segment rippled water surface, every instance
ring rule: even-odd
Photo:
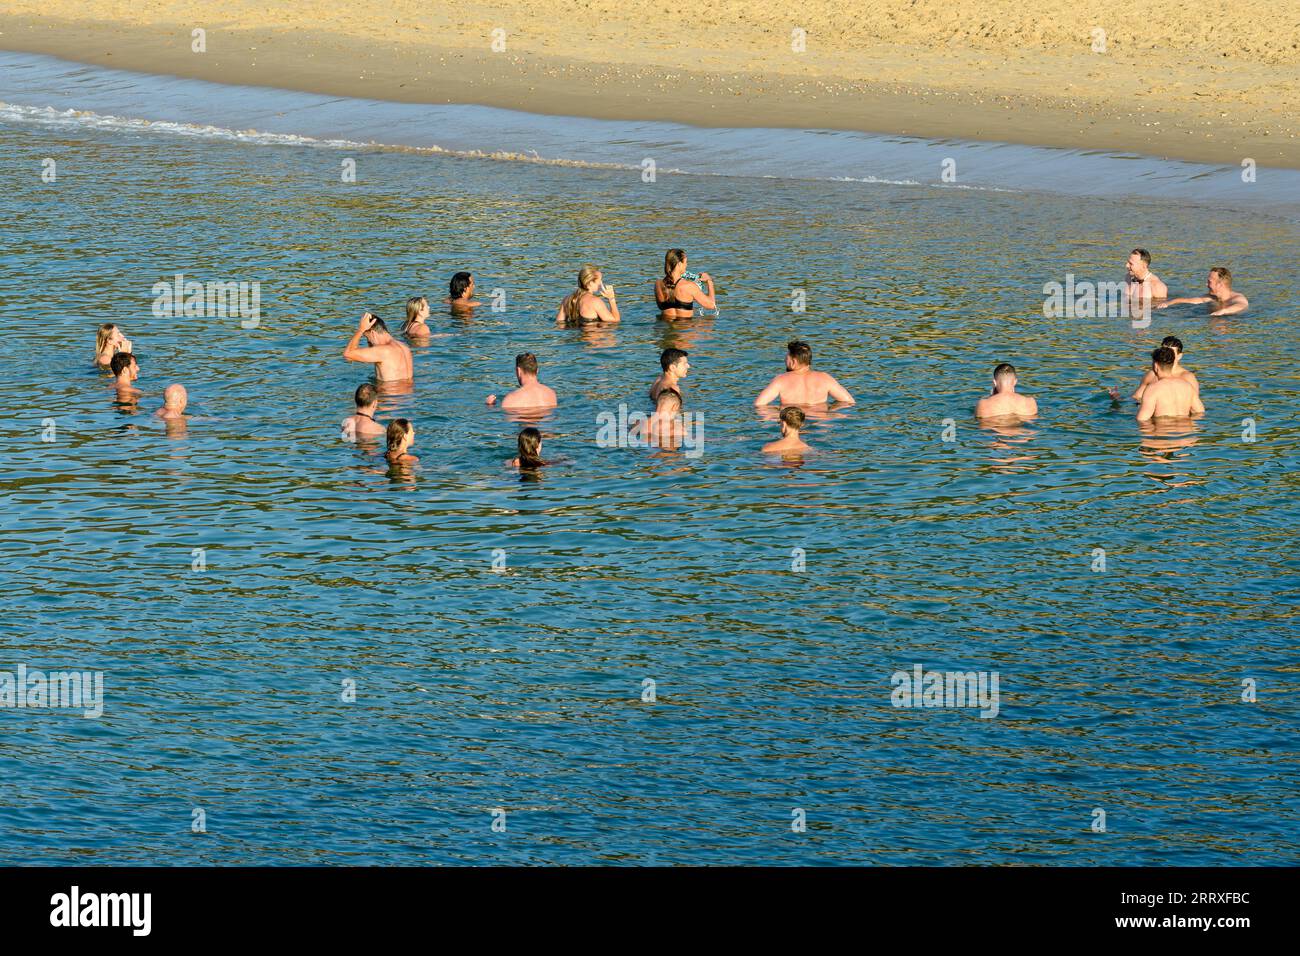
[[[1176,205],[846,182],[662,175],[384,152],[257,144],[11,121],[1,123],[4,345],[2,668],[103,670],[106,712],[97,721],[59,710],[0,710],[0,861],[114,863],[1280,864],[1297,860],[1296,324],[1296,224]],[[414,392],[385,398],[380,414],[414,420],[420,465],[405,475],[337,436],[365,370],[340,355],[363,307],[396,321],[408,294],[444,295],[448,276],[472,269],[482,298],[504,289],[505,310],[431,319],[442,335],[416,350]],[[1131,246],[1153,249],[1155,270],[1177,291],[1198,292],[1208,265],[1229,264],[1253,303],[1247,316],[1212,320],[1197,306],[1158,313],[1148,330],[1114,318],[1043,318],[1043,282],[1118,278]],[[778,430],[750,406],[797,334],[860,404],[806,429],[815,453],[798,465],[764,459],[759,450]],[[688,348],[687,408],[704,418],[703,454],[597,447],[598,414],[644,403],[662,347]],[[1149,350],[1169,333],[1182,337],[1209,411],[1191,433],[1145,435],[1103,387],[1133,388]],[[562,405],[541,423],[555,465],[531,482],[505,468],[518,426],[482,400],[510,386],[514,354],[534,350]],[[246,330],[232,317],[153,317],[151,286],[179,272],[198,280],[260,281],[261,326]],[[999,672],[1000,712],[892,707],[890,675],[913,668]],[[666,247],[679,245],[720,280],[720,314],[672,324],[656,321],[649,291]],[[554,308],[584,261],[601,263],[626,313],[617,330],[586,333],[555,328]],[[1015,361],[1042,417],[1007,433],[980,427],[969,412],[1000,360]],[[90,368],[95,325],[118,321],[136,345],[142,411],[115,408],[107,376]],[[171,381],[189,386],[192,419],[168,430],[151,414]],[[339,181],[343,155],[357,159],[357,183]],[[41,181],[42,158],[57,160],[57,182]],[[190,832],[194,808],[205,810],[207,833]],[[807,312],[791,311],[794,289],[807,290]]]

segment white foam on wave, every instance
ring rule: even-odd
[[[252,128],[240,130],[212,125],[118,116],[83,110],[28,106],[0,101],[0,121],[35,122],[43,125],[167,134],[256,145],[309,147],[352,151],[366,150],[420,153],[460,158],[529,163],[542,165],[626,171],[641,169],[631,164],[550,158],[539,155],[505,150],[449,149],[433,144],[421,146],[320,138],[296,134],[260,131]],[[669,174],[685,174],[683,170],[673,168],[658,171]]]

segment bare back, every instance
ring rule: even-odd
[[[412,380],[413,376],[413,364],[411,350],[403,343],[394,340],[381,345],[369,347],[383,351],[382,358],[376,364],[376,379],[381,382]]]
[[[777,376],[771,384],[779,390],[781,405],[822,405],[827,403],[832,391],[838,384],[832,376],[826,373],[809,369],[805,371],[789,371]]]
[[[1199,399],[1198,392],[1184,377],[1163,377],[1146,388],[1138,418],[1145,420],[1149,418],[1187,418],[1204,411],[1204,408]]]
[[[1015,417],[1022,418],[1031,417],[1037,414],[1037,403],[1035,398],[1013,392],[1000,392],[980,399],[976,406],[975,413],[977,417],[985,418],[1000,417]]]

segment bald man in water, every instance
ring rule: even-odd
[[[179,419],[183,417],[187,406],[188,398],[186,389],[181,384],[170,384],[164,391],[164,406],[155,412],[156,416],[165,420]]]
[[[1186,378],[1176,373],[1176,356],[1172,348],[1162,346],[1152,352],[1152,370],[1157,380],[1145,388],[1136,418],[1140,422],[1147,422],[1154,418],[1166,418],[1187,419],[1204,413],[1205,409],[1199,397],[1199,391]]]
[[[412,381],[413,375],[413,362],[410,348],[392,337],[382,319],[366,311],[362,316],[359,324],[343,353],[343,357],[350,361],[375,363],[376,380],[380,383]],[[364,349],[359,347],[362,335],[366,337],[369,347]]]

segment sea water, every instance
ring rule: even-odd
[[[123,74],[6,53],[0,60],[3,371],[0,669],[103,673],[103,715],[59,707],[0,707],[0,863],[218,864],[1284,864],[1297,860],[1297,332],[1295,173],[1261,169],[1253,193],[1238,172],[1124,156],[798,132],[718,131],[367,103]],[[419,466],[391,470],[374,447],[341,442],[338,427],[368,369],[341,357],[363,309],[397,322],[412,294],[431,296],[435,337],[415,347],[415,389],[383,398],[378,417],[413,420]],[[1174,294],[1200,292],[1209,265],[1229,265],[1252,304],[1246,316],[1212,319],[1201,306],[1153,312],[1149,326],[1123,315],[1044,316],[1045,283],[1119,280],[1132,247],[1145,246]],[[808,423],[803,461],[764,458],[778,426],[751,406],[797,336],[858,399],[856,407]],[[646,392],[667,346],[690,351],[685,407],[702,421],[702,453],[601,446],[601,416],[649,408]],[[1168,333],[1181,337],[1208,411],[1193,428],[1143,432],[1127,399],[1153,347]],[[561,405],[539,421],[552,465],[530,478],[507,468],[521,423],[483,401],[512,387],[514,355],[532,350]],[[652,285],[669,246],[718,280],[719,314],[669,323],[656,319]],[[158,283],[256,282],[257,316],[155,315]],[[588,261],[617,289],[624,322],[614,329],[557,329],[554,310]],[[898,682],[918,669],[983,675],[998,708],[901,706]],[[983,428],[970,414],[999,361],[1013,361],[1042,414],[1021,428]],[[115,405],[107,375],[90,367],[97,324],[120,323],[141,362],[139,411]],[[468,317],[439,306],[451,273],[472,270],[483,306]],[[190,389],[190,421],[169,426],[151,415],[172,381]],[[964,183],[965,157],[1003,155],[1020,175],[991,163]],[[957,183],[940,180],[940,158],[957,156]],[[1107,169],[1140,167],[1151,175],[1118,182]]]

